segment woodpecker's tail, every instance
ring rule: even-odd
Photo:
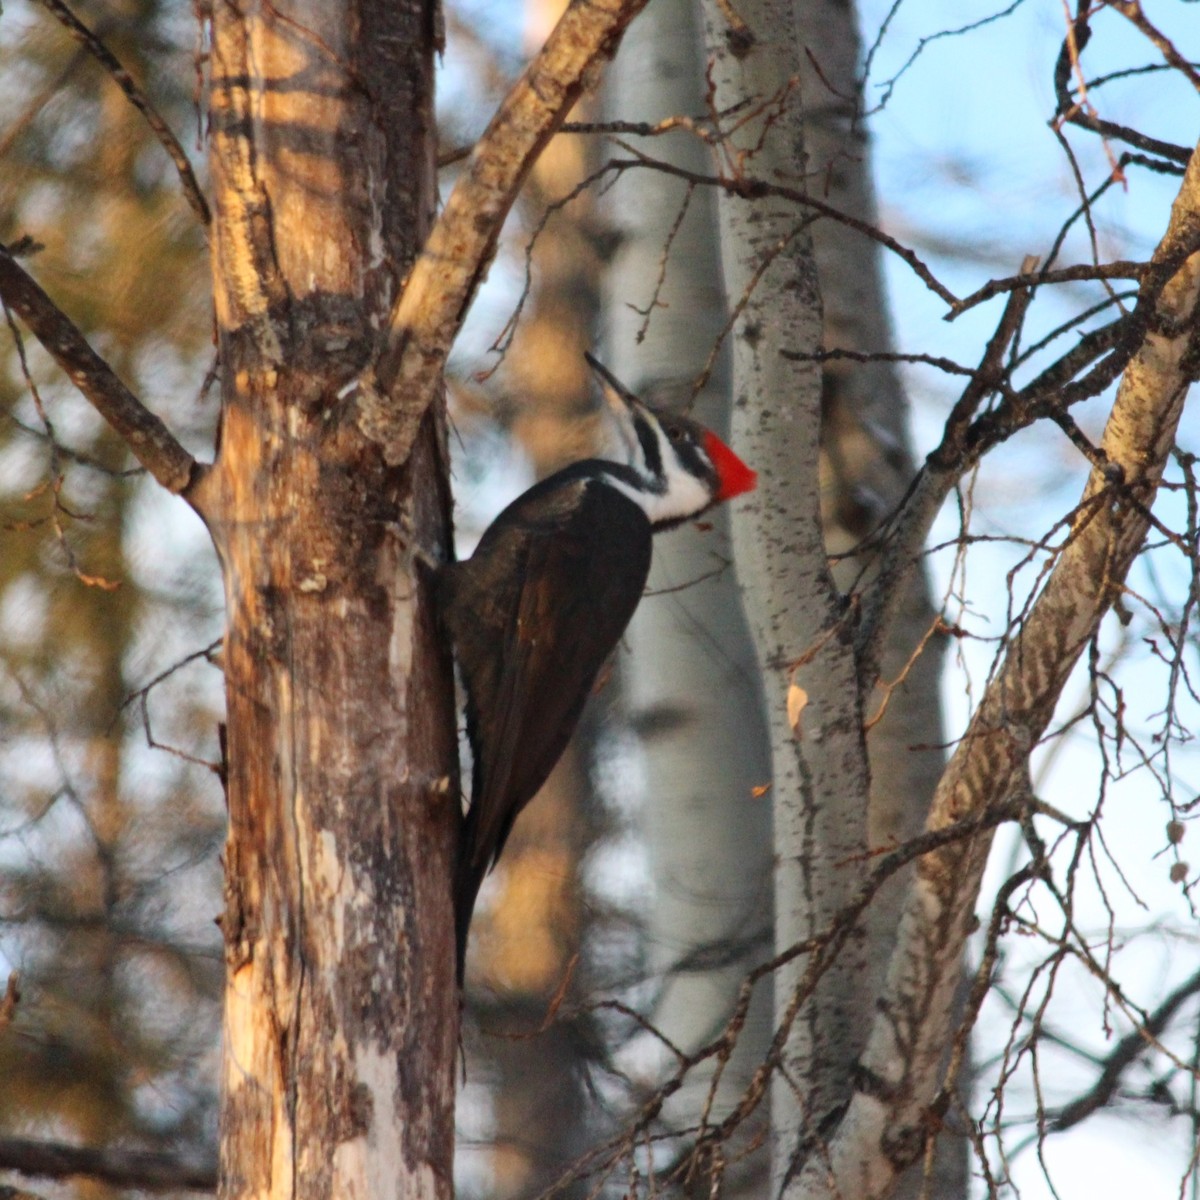
[[[455,899],[456,945],[456,962],[457,982],[460,989],[464,987],[465,975],[465,963],[468,933],[476,897],[482,881],[482,876],[463,869],[465,864],[460,864],[459,876],[456,885]]]
[[[481,865],[474,863],[472,825],[469,813],[462,833],[454,896],[455,908],[457,982],[461,991],[465,980],[465,962],[469,929],[477,896],[490,864]]]

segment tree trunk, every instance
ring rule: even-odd
[[[774,763],[776,946],[780,951],[826,930],[854,896],[866,843],[866,801],[869,777],[850,616],[829,572],[822,530],[818,448],[821,425],[821,377],[812,360],[821,336],[821,305],[806,215],[791,204],[771,199],[752,202],[722,191],[719,202],[724,270],[730,304],[741,308],[733,328],[734,448],[761,471],[759,491],[734,511],[733,526],[747,611],[763,670]],[[776,1023],[790,1029],[772,1094],[773,1193],[784,1189],[795,1165],[818,1146],[822,1124],[850,1095],[851,1065],[865,1037],[864,946],[857,934],[824,958],[824,972],[804,997],[800,983],[822,956],[794,958],[776,977]],[[739,112],[724,142],[722,160],[756,179],[793,181],[804,175],[803,129],[796,83],[803,65],[792,2],[749,0],[736,7],[745,29],[730,28],[727,7],[713,0],[704,7],[716,112]]]
[[[893,363],[832,360],[822,363],[822,522],[835,582],[847,595],[872,577],[872,554],[855,553],[899,504],[916,469],[907,433],[908,401]],[[877,691],[866,695],[870,789],[868,820],[869,845],[878,852],[901,844],[920,834],[944,760],[944,735],[939,690],[945,636],[930,634],[935,617],[923,566],[913,572],[883,647]],[[860,55],[856,5],[825,0],[796,0],[796,34],[799,45],[811,48],[820,70],[807,69],[803,78],[802,113],[809,190],[838,210],[875,227],[878,216],[870,169],[870,142],[861,120]],[[878,245],[839,221],[820,220],[811,227],[823,309],[822,349],[872,354],[895,349]],[[866,912],[868,995],[877,995],[883,984],[903,897],[913,871],[900,870],[884,884]],[[967,1191],[968,1149],[965,1137],[944,1137],[933,1165],[933,1194],[938,1197],[963,1196]],[[914,1170],[900,1195],[917,1195],[923,1185],[922,1168]]]
[[[705,516],[705,528],[686,527],[657,537],[648,591],[629,629],[623,679],[644,770],[642,818],[655,896],[646,910],[649,967],[660,989],[650,1015],[653,1025],[686,1053],[706,1043],[726,1023],[746,973],[770,954],[772,846],[769,760],[758,671],[738,592],[726,507]],[[607,280],[605,351],[610,367],[634,390],[655,404],[684,404],[718,341],[726,316],[714,195],[652,171],[629,172],[613,189],[611,210],[619,224],[620,247]],[[703,113],[703,52],[696,14],[688,0],[659,0],[639,18],[612,71],[607,115],[642,122]],[[723,1077],[717,1113],[744,1087],[767,1051],[770,1034],[770,981],[759,986],[747,1025]],[[710,153],[692,134],[680,131],[653,140],[654,157],[702,172],[710,169]],[[729,424],[728,357],[723,354],[694,414],[719,433]],[[668,1111],[681,1127],[695,1121],[711,1081],[711,1066],[692,1072]],[[724,1189],[760,1194],[759,1156],[741,1166]]]
[[[442,420],[430,409],[409,460],[393,468],[359,430],[342,392],[365,365],[398,286],[430,226],[434,201],[432,97],[433,14],[423,0],[331,6],[313,1],[289,6],[215,4],[212,17],[211,158],[215,212],[212,240],[223,406],[220,458],[191,497],[209,525],[223,564],[228,613],[225,659],[229,727],[225,937],[227,966],[220,1191],[224,1197],[450,1196],[456,1019],[450,892],[458,794],[450,669],[429,608],[429,582],[413,551],[445,552],[449,526]]]

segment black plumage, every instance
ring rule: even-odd
[[[643,592],[651,561],[652,525],[644,511],[609,480],[636,481],[633,471],[620,464],[590,460],[572,465],[530,489],[511,504],[486,531],[470,559],[444,567],[439,577],[439,610],[456,649],[465,687],[467,733],[474,759],[472,797],[463,829],[455,890],[458,976],[462,982],[468,929],[480,884],[502,850],[518,814],[544,783],[570,739],[596,679],[629,622]]]
[[[502,850],[517,816],[546,780],[571,737],[595,680],[637,607],[650,568],[652,532],[673,527],[720,502],[753,489],[757,476],[719,437],[684,415],[652,410],[588,354],[609,402],[614,459],[594,458],[571,465],[528,490],[495,518],[470,559],[440,569],[437,598],[442,621],[453,643],[466,693],[467,732],[474,758],[472,798],[463,828],[455,887],[458,979],[463,981],[467,935],[479,886]]]

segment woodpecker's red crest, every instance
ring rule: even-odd
[[[719,486],[714,500],[719,503],[755,489],[757,482],[757,473],[743,462],[718,436],[706,430],[704,438],[705,448],[717,472]]]

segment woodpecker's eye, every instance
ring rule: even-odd
[[[663,422],[664,431],[672,444],[678,444],[685,439],[685,432],[684,428],[673,421]]]

